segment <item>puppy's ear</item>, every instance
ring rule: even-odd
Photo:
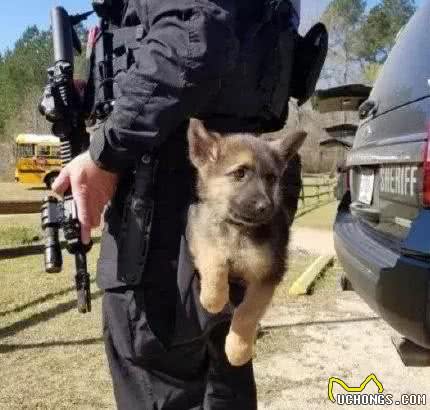
[[[198,168],[203,166],[211,162],[216,162],[219,156],[220,144],[219,137],[216,135],[208,131],[200,120],[191,118],[188,133],[189,151],[190,159],[194,166]]]
[[[274,149],[279,152],[283,161],[288,161],[296,154],[303,144],[307,136],[307,133],[303,131],[293,131],[287,133],[285,137],[269,142],[270,146]]]

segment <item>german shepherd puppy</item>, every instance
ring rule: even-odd
[[[243,365],[251,359],[258,323],[270,303],[276,287],[282,279],[285,272],[290,223],[282,199],[280,180],[289,159],[294,156],[306,138],[306,133],[301,131],[290,133],[283,139],[268,141],[251,134],[220,134],[208,131],[201,121],[192,118],[188,134],[190,160],[198,171],[198,203],[190,208],[187,233],[191,255],[201,278],[200,304],[210,313],[219,313],[229,301],[229,280],[238,280],[246,284],[246,292],[242,303],[235,309],[229,333],[226,339],[225,351],[229,362],[235,366]]]

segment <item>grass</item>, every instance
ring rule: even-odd
[[[41,255],[9,260],[0,262],[0,276],[2,285],[0,289],[0,378],[1,382],[0,397],[0,409],[114,409],[111,384],[105,361],[101,333],[101,310],[100,295],[93,284],[93,312],[84,316],[76,312],[75,293],[71,274],[74,263],[68,255],[65,259],[65,268],[62,274],[45,274],[42,267],[43,263]],[[98,246],[89,255],[89,270],[94,273]]]
[[[40,226],[40,214],[29,214],[27,215],[0,215],[0,247],[7,247],[23,245],[28,245],[41,240],[42,238],[42,234]]]
[[[23,245],[30,245],[40,241],[43,239],[43,233],[40,226],[40,215],[38,214],[18,215],[0,215],[0,248],[5,247],[9,247]],[[93,238],[99,237],[101,234],[101,228],[97,228],[92,231]]]
[[[59,274],[46,274],[43,270],[42,256],[31,256],[0,262],[0,276],[2,285],[0,289],[0,378],[1,382],[0,397],[0,409],[114,409],[111,383],[105,358],[101,336],[101,299],[94,284],[93,312],[82,317],[75,309],[75,293],[72,281],[73,261],[69,256],[65,257],[64,272]],[[312,261],[313,256],[303,252],[290,255],[289,272],[284,283],[280,286],[275,297],[275,303],[285,303],[287,299],[287,291],[290,284],[306,267]],[[98,244],[89,255],[89,271],[94,272],[99,249]],[[274,389],[262,379],[257,381],[262,397],[267,397],[265,389]],[[279,347],[278,341],[274,341],[273,349]],[[270,349],[270,336],[265,342]]]
[[[312,293],[317,293],[321,295],[328,294],[326,295],[331,295],[340,289],[339,280],[340,282],[340,277],[343,271],[344,271],[337,259],[335,259],[333,265],[327,268],[323,273],[319,279],[315,283],[312,289]]]
[[[286,303],[291,297],[288,292],[290,287],[294,282],[306,269],[314,260],[316,256],[304,251],[297,251],[290,254],[287,273],[284,280],[278,287],[274,296],[273,303],[278,304]]]
[[[29,214],[27,215],[0,215],[0,247],[16,246],[21,245],[28,245],[41,240],[42,236],[40,225],[40,214]],[[0,183],[0,201],[15,200],[41,200],[48,192],[42,187],[31,185],[26,185],[18,184],[14,183]]]
[[[4,225],[0,227],[0,247],[20,245],[28,245],[40,241],[42,236],[39,228],[35,226],[24,226]]]

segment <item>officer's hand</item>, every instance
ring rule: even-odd
[[[81,224],[81,236],[83,243],[88,244],[91,238],[91,229],[99,226],[104,208],[108,201],[112,198],[116,188],[119,177],[115,174],[101,169],[92,161],[88,152],[78,156],[65,167],[56,179],[52,186],[53,191],[62,196],[70,187],[78,210],[78,217]]]

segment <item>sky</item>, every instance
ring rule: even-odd
[[[0,0],[0,53],[7,48],[12,48],[15,42],[26,28],[31,25],[36,25],[45,29],[49,27],[50,22],[50,18],[49,14],[52,7],[60,5],[66,8],[70,14],[80,13],[91,9],[91,0],[11,0]]]
[[[20,36],[26,27],[35,24],[42,28],[49,28],[49,12],[50,8],[57,5],[61,5],[67,9],[71,14],[89,10],[91,6],[91,0],[0,0],[0,52],[13,47],[15,42]],[[330,0],[302,0],[302,24],[304,28],[309,27],[312,22],[316,21],[318,17],[326,7]],[[379,1],[376,0],[367,0],[370,7]],[[415,0],[418,5],[425,0]],[[93,18],[91,24],[96,21]]]

